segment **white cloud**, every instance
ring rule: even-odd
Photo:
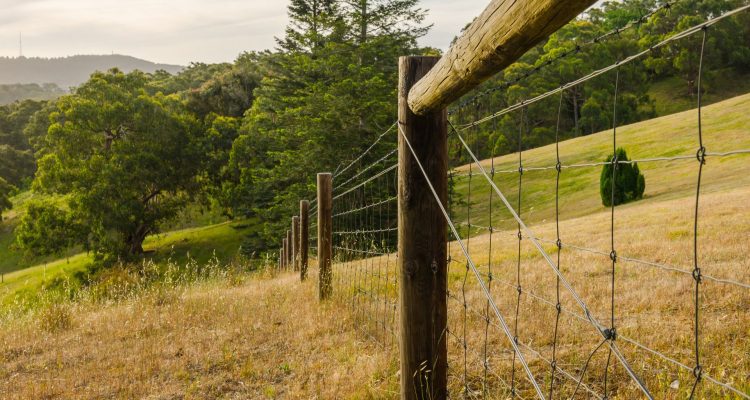
[[[25,56],[55,57],[76,54],[107,54],[111,52],[131,55],[158,62],[185,64],[191,61],[214,62],[231,61],[241,52],[247,50],[261,50],[275,47],[274,36],[282,35],[287,22],[286,11],[287,2],[278,0],[25,0],[0,0],[0,56],[15,56],[18,52],[18,33],[23,32]],[[421,7],[431,9],[427,23],[434,23],[433,30],[422,40],[422,44],[445,49],[464,25],[481,12],[488,0],[423,0]]]

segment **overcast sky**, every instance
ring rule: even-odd
[[[17,56],[19,52],[19,32],[23,38],[23,54],[28,57],[55,57],[79,54],[126,54],[156,62],[185,65],[191,61],[212,62],[233,61],[240,52],[247,50],[261,50],[275,47],[274,36],[281,36],[287,21],[285,0],[0,0],[0,56]],[[464,25],[483,10],[489,0],[422,0],[422,7],[430,10],[427,22],[435,24],[432,30],[420,44],[446,49],[452,39]]]

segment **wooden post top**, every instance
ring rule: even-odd
[[[446,107],[493,75],[516,61],[527,51],[592,5],[597,0],[492,0],[482,14],[477,17],[431,71],[418,82],[409,92],[408,103],[411,110],[418,115],[423,115]]]

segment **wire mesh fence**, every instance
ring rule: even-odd
[[[449,321],[444,333],[448,343],[449,391],[454,398],[750,398],[750,290],[750,275],[747,263],[748,237],[736,232],[746,232],[747,214],[742,205],[746,191],[727,191],[727,176],[750,176],[750,144],[745,126],[735,129],[736,137],[726,138],[718,108],[707,108],[703,102],[705,61],[712,54],[706,43],[713,25],[749,10],[746,5],[689,28],[652,46],[541,94],[533,94],[513,104],[495,105],[489,93],[523,83],[536,69],[514,81],[481,91],[451,112],[449,146],[455,164],[448,176],[450,200],[440,206],[450,233],[447,301]],[[334,298],[348,307],[363,333],[385,346],[398,349],[399,303],[397,169],[394,141],[400,135],[413,155],[417,155],[396,123],[378,137],[365,152],[335,171],[333,200]],[[624,127],[622,94],[635,76],[629,69],[659,47],[697,40],[696,110],[684,114],[671,126],[659,126],[677,144],[641,142],[650,122]],[[594,83],[612,88],[613,97],[607,105],[610,129],[587,141],[563,139],[560,120],[566,96],[579,87]],[[616,181],[625,166],[640,166],[651,186],[645,200],[616,207],[616,184],[601,188],[603,180]],[[495,131],[513,126],[514,154],[497,158],[479,136],[480,128]],[[597,43],[669,9],[667,4],[583,46]],[[554,133],[554,145],[538,148],[529,139],[533,130],[542,128]],[[620,146],[636,147],[633,159],[617,159]],[[315,217],[311,217],[310,254],[314,258],[316,239]],[[543,66],[548,69],[567,55],[561,55]],[[661,201],[649,201],[648,195],[660,197]]]

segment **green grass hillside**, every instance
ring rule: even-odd
[[[251,225],[247,222],[237,223],[224,222],[219,224],[181,230],[166,233],[149,237],[144,246],[149,258],[158,263],[162,263],[170,260],[184,266],[188,260],[194,260],[197,265],[204,265],[214,257],[221,263],[227,263],[238,254],[245,234]],[[19,293],[38,291],[53,281],[80,274],[85,274],[94,265],[93,258],[90,254],[80,253],[61,259],[42,263],[12,272],[4,274],[4,281],[0,286],[0,304],[6,304],[13,301]]]
[[[695,108],[697,100],[695,96],[687,94],[687,86],[684,80],[678,77],[672,77],[652,83],[648,91],[649,97],[653,100],[657,116],[665,116]],[[750,72],[742,72],[732,69],[727,69],[714,72],[709,82],[705,87],[703,98],[704,104],[708,105],[750,92]]]
[[[665,162],[640,162],[639,166],[646,179],[646,189],[643,202],[666,200],[694,195],[698,169],[696,154],[698,146],[697,112],[693,110],[617,128],[617,146],[625,148],[630,159],[685,156],[685,159]],[[705,147],[710,154],[740,149],[750,149],[750,136],[747,129],[750,124],[750,93],[707,106],[703,110],[703,134]],[[599,182],[602,166],[591,167],[563,169],[560,182],[560,207],[562,219],[569,219],[604,211],[599,194]],[[548,170],[524,172],[523,178],[521,214],[526,223],[539,223],[555,218],[555,184],[556,172],[553,168]],[[466,165],[456,169],[460,176],[455,177],[456,190],[464,201],[471,205],[455,207],[454,216],[457,221],[465,221],[470,214],[472,224],[489,226],[489,210],[490,186],[474,165],[472,179],[466,176],[470,166]],[[709,156],[704,169],[702,192],[713,192],[750,184],[750,165],[747,154],[724,157]],[[563,165],[603,162],[612,151],[613,134],[610,130],[604,132],[560,142],[560,158]],[[518,172],[518,162],[518,153],[495,158],[496,184],[515,207],[518,197]],[[556,164],[555,144],[523,152],[523,168],[552,167]],[[503,211],[498,200],[494,197],[493,226],[502,229],[512,229],[515,225],[509,213]],[[481,162],[489,172],[491,160],[485,160]],[[638,202],[622,206],[630,207]]]
[[[25,214],[28,203],[33,200],[53,201],[62,207],[64,202],[62,198],[55,198],[26,191],[11,198],[14,205],[13,209],[3,214],[3,219],[0,223],[0,273],[7,274],[38,265],[53,262],[61,257],[29,257],[14,249],[15,237],[14,231],[21,218]],[[228,220],[222,215],[218,207],[205,207],[195,204],[185,209],[175,220],[162,227],[163,232],[179,231],[191,228],[197,228],[220,224]],[[72,257],[80,253],[80,247],[68,251],[63,257]]]

